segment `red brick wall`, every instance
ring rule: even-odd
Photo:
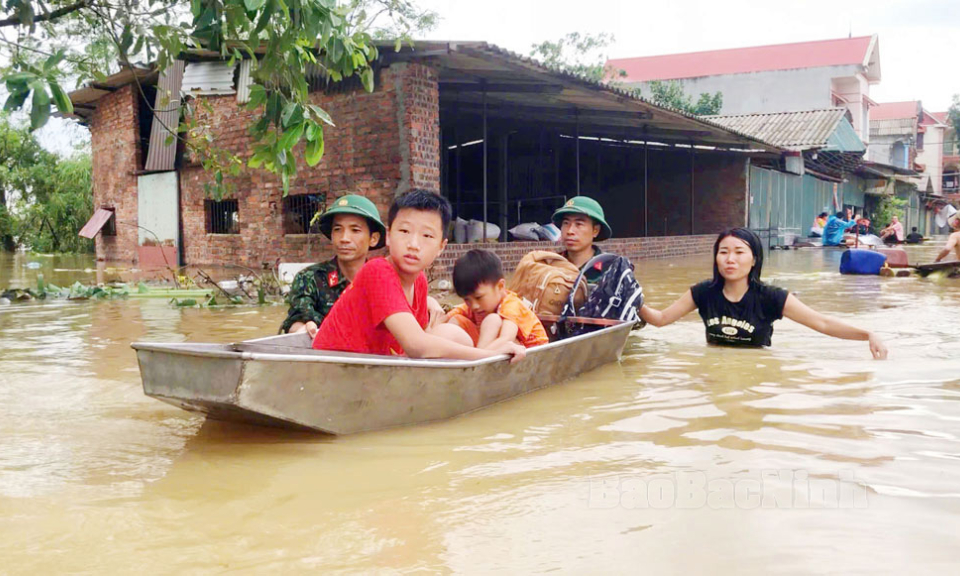
[[[395,195],[409,189],[412,185],[439,191],[439,109],[436,71],[421,65],[403,64],[383,69],[376,91],[331,95],[315,92],[311,99],[331,114],[336,126],[325,128],[325,156],[316,167],[310,168],[302,161],[302,144],[297,149],[299,174],[291,180],[290,194],[325,193],[328,203],[347,193],[359,193],[373,200],[384,218]],[[329,254],[328,242],[321,237],[283,234],[282,193],[278,177],[261,170],[245,170],[242,176],[231,180],[239,206],[240,233],[232,235],[207,234],[204,210],[204,185],[212,176],[198,166],[181,169],[182,220],[186,261],[191,264],[234,263],[257,267],[281,259],[285,261],[315,261]],[[213,112],[198,109],[202,122],[215,127],[215,142],[245,159],[252,153],[252,143],[246,129],[257,115],[237,105],[233,96],[207,98]]]
[[[746,162],[743,156],[711,152],[697,151],[693,159],[693,234],[712,234],[730,226],[745,226],[746,178]],[[648,236],[677,236],[691,233],[691,155],[689,150],[662,149],[651,147],[648,153]],[[597,199],[604,208],[609,223],[617,236],[632,237],[644,236],[643,173],[643,153],[641,148],[611,148],[604,148],[606,171],[599,193],[595,188],[582,187],[582,192]]]
[[[403,89],[397,91],[397,116],[400,127],[401,153],[405,161],[402,165],[402,179],[400,193],[416,187],[440,193],[440,139],[439,108],[439,86],[436,70],[417,64],[399,64],[397,66]]]
[[[133,86],[127,86],[100,99],[97,107],[90,120],[91,142],[93,154],[92,172],[94,204],[96,208],[105,207],[114,207],[117,221],[116,236],[97,235],[95,242],[97,259],[135,263],[137,258],[138,230],[135,225],[138,220],[137,178],[136,173],[140,166],[138,107],[137,95]]]
[[[747,169],[745,159],[741,156],[734,156],[722,154],[697,154],[695,159],[694,196],[694,234],[717,234],[725,228],[746,226],[746,184]]]
[[[615,238],[599,243],[603,250],[627,257],[634,262],[647,259],[659,259],[682,256],[710,254],[717,234],[705,234],[707,235],[664,237],[630,238]],[[511,242],[505,243],[470,244],[448,244],[431,271],[431,279],[450,276],[455,261],[469,250],[476,248],[488,249],[498,254],[503,262],[505,272],[509,275],[523,256],[533,250],[545,250],[562,251],[562,246],[551,242]]]

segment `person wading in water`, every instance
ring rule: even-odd
[[[887,348],[876,334],[852,326],[811,309],[786,290],[763,283],[760,278],[763,260],[762,244],[756,234],[746,228],[731,228],[720,233],[714,245],[713,279],[694,285],[675,302],[663,311],[644,305],[639,312],[643,320],[657,327],[669,325],[696,309],[705,323],[707,344],[751,347],[770,346],[774,322],[784,316],[819,332],[837,338],[868,341],[871,353],[875,359],[886,359]]]

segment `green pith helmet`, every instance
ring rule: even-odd
[[[385,244],[386,229],[380,218],[379,213],[374,203],[367,198],[359,195],[351,194],[336,199],[333,203],[319,218],[319,229],[326,237],[330,239],[334,216],[341,214],[357,215],[365,218],[369,224],[371,233],[376,232],[380,234],[378,242],[371,249],[382,248]]]
[[[586,196],[575,196],[567,201],[563,206],[555,211],[552,217],[553,223],[560,229],[564,215],[572,214],[580,214],[587,215],[600,225],[601,229],[595,240],[598,241],[606,240],[612,236],[612,231],[609,225],[605,221],[603,209],[598,202],[591,198]]]

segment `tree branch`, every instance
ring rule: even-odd
[[[60,8],[49,13],[38,15],[33,18],[33,23],[54,20],[71,13],[87,7],[92,3],[92,0],[81,0],[74,4]],[[14,16],[6,19],[0,20],[0,28],[5,27],[22,25],[19,17]]]

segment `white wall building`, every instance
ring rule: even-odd
[[[920,101],[905,101],[907,102],[880,103],[871,110],[870,133],[870,142],[868,146],[867,158],[871,161],[919,171],[921,175],[915,182],[920,191],[942,195],[943,186],[944,140],[948,127],[935,116],[924,109]]]
[[[878,38],[873,36],[658,56],[608,60],[608,66],[626,73],[623,83],[640,88],[642,96],[650,97],[650,81],[678,81],[687,95],[696,100],[701,93],[721,92],[723,97],[722,115],[782,112],[843,107],[850,111],[855,132],[865,142],[869,140],[870,108],[876,104],[869,97],[870,86],[881,79]]]

